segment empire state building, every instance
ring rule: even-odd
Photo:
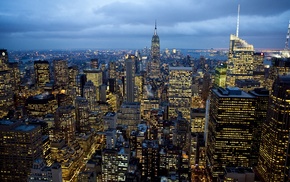
[[[154,34],[152,38],[151,45],[151,60],[149,70],[149,74],[150,78],[159,78],[160,72],[160,43],[159,36],[157,34],[157,27],[155,22],[155,27]]]

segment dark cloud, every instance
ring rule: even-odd
[[[130,48],[134,46],[141,48],[149,45],[153,32],[155,19],[157,20],[158,28],[158,33],[161,39],[161,47],[199,48],[222,47],[228,47],[229,34],[236,32],[237,9],[237,5],[241,3],[240,32],[240,36],[245,39],[256,47],[274,47],[279,48],[283,47],[287,30],[288,22],[290,18],[290,0],[279,0],[279,2],[271,0],[220,0],[216,1],[208,0],[183,0],[179,1],[173,0],[162,1],[150,0],[102,0],[98,1],[88,0],[73,0],[69,1],[63,0],[52,0],[48,1],[32,0],[24,2],[20,0],[4,0],[3,4],[0,8],[0,39],[1,37],[0,47],[6,47],[10,49],[14,49],[20,47],[37,48],[38,42],[46,43],[38,46],[46,46],[49,48],[60,46],[74,46],[93,47],[104,46],[104,48],[116,47],[121,48]],[[130,40],[130,44],[126,46],[127,40]]]

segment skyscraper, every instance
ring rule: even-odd
[[[273,89],[269,99],[268,110],[265,124],[263,125],[262,132],[261,141],[258,164],[257,169],[259,173],[263,180],[268,182],[281,181],[289,181],[289,171],[290,161],[289,157],[290,150],[289,143],[290,113],[290,76],[289,75],[285,76],[278,76],[273,85]]]
[[[234,35],[230,35],[230,44],[228,56],[227,67],[227,86],[235,87],[235,81],[238,79],[253,79],[254,61],[254,49],[253,45],[249,44],[244,40]]]
[[[0,118],[2,118],[8,114],[9,110],[11,110],[13,107],[13,94],[12,85],[11,74],[9,68],[8,55],[7,50],[3,49],[1,49],[0,52]]]
[[[169,67],[169,86],[168,90],[169,110],[169,117],[176,117],[178,112],[177,111],[181,112],[183,117],[189,121],[190,121],[191,97],[192,99],[192,67]]]
[[[160,75],[160,43],[159,36],[157,34],[157,26],[155,22],[155,24],[154,35],[153,35],[151,43],[151,58],[150,63],[149,74],[150,78],[158,78]]]
[[[83,69],[85,76],[86,74],[87,81],[91,80],[91,81],[95,87],[96,91],[95,89],[96,94],[95,96],[97,101],[99,101],[100,97],[99,87],[102,85],[103,81],[102,75],[102,71],[99,69],[85,69],[84,71]]]
[[[135,85],[135,69],[136,71],[135,64],[135,56],[133,55],[126,55],[125,60],[125,69],[126,73],[125,80],[125,100],[128,102],[134,102],[135,94],[134,95]]]
[[[35,78],[35,82],[37,87],[44,87],[46,83],[50,81],[50,77],[49,79],[50,73],[49,63],[48,61],[44,61],[38,60],[40,61],[34,61],[34,66]]]
[[[1,120],[0,123],[0,169],[0,177],[1,181],[27,181],[27,177],[33,164],[33,161],[38,158],[42,156],[42,139],[41,130],[40,126],[27,124],[24,124],[20,121],[5,120]]]
[[[230,166],[233,167],[241,166],[245,167],[249,167],[251,162],[251,152],[253,133],[255,118],[255,109],[256,101],[255,97],[245,92],[234,87],[225,89],[221,87],[217,89],[212,89],[210,103],[207,143],[207,152],[209,171],[212,177],[216,178],[217,176],[224,173],[224,167]]]
[[[69,84],[69,79],[68,68],[67,61],[65,60],[54,60],[53,63],[54,73],[54,77],[55,85],[61,88],[67,89],[67,88]]]
[[[55,140],[65,140],[66,145],[67,144],[71,144],[73,142],[74,142],[75,137],[76,125],[76,116],[75,107],[70,105],[68,106],[62,106],[57,109],[55,115]]]

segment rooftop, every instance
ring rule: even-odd
[[[27,125],[23,124],[15,128],[16,131],[30,131],[36,128],[36,126],[34,125]]]

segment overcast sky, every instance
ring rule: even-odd
[[[283,49],[285,45],[287,30],[290,17],[290,0],[1,0],[0,13],[0,48],[4,48],[9,50],[46,49],[103,48],[127,48],[138,49],[150,46],[154,28],[155,20],[157,20],[157,31],[160,38],[161,49],[170,48],[190,48],[194,49],[203,48],[228,48],[230,34],[236,34],[237,10],[238,4],[241,4],[240,13],[240,26],[239,37],[254,45],[255,48],[275,48]]]

